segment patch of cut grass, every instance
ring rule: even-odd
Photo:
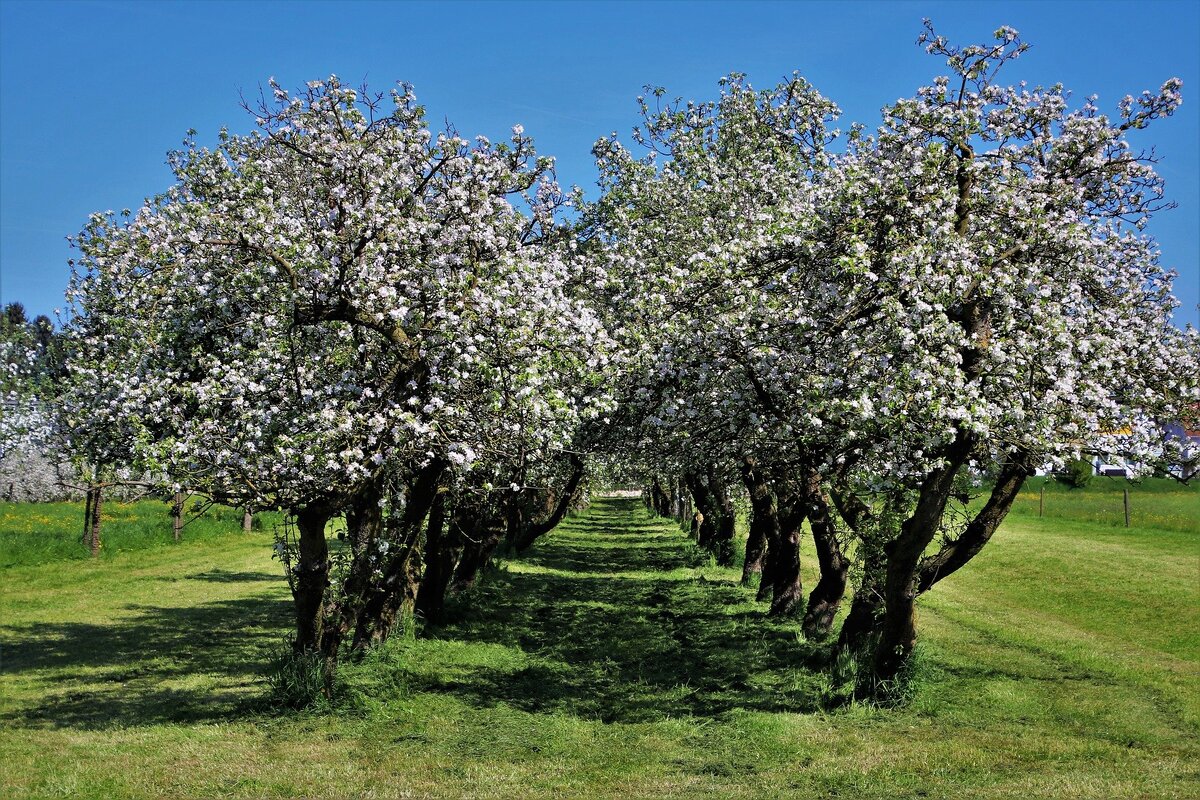
[[[1123,478],[1095,476],[1086,487],[1077,489],[1052,478],[1036,477],[1028,480],[1013,507],[1011,514],[1023,517],[1038,517],[1039,511],[1047,518],[1089,523],[1098,526],[1124,527],[1124,491],[1128,489],[1130,501],[1130,522],[1132,527],[1150,530],[1200,533],[1200,485],[1183,485],[1168,478],[1151,478],[1134,482]],[[1045,490],[1043,503],[1042,494],[1043,486]]]
[[[650,517],[630,501],[600,500],[455,603],[449,624],[400,638],[343,669],[344,694],[337,709],[324,715],[262,710],[263,671],[291,621],[287,592],[265,536],[216,537],[177,548],[151,548],[85,561],[6,568],[0,578],[0,797],[525,797],[1186,798],[1200,794],[1200,676],[1196,610],[1200,536],[1187,531],[1124,529],[1063,520],[1012,518],[974,563],[942,582],[920,605],[922,636],[913,700],[906,708],[820,710],[825,675],[812,667],[821,647],[802,638],[794,621],[767,619],[736,571],[709,566],[671,523]]]
[[[80,502],[43,503],[0,503],[0,568],[64,561],[90,559],[90,550],[83,543],[84,504]],[[102,508],[101,557],[107,558],[114,554],[175,544],[170,503],[156,500],[129,502],[106,500]],[[194,500],[185,505],[184,526],[181,533],[181,543],[210,540],[242,532],[243,510],[216,505],[204,506]],[[265,532],[269,538],[272,528],[282,520],[277,513],[258,513],[256,517],[256,532]]]

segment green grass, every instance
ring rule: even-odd
[[[454,607],[451,624],[399,639],[343,670],[344,696],[332,713],[302,714],[263,709],[264,670],[286,635],[291,609],[267,536],[227,536],[119,553],[97,560],[8,567],[0,578],[0,797],[772,797],[1185,798],[1200,795],[1200,621],[1197,617],[1200,529],[1135,529],[1023,516],[1010,520],[973,564],[941,583],[921,604],[922,643],[912,701],[903,709],[820,709],[828,678],[813,666],[819,647],[802,639],[795,624],[767,619],[733,570],[709,567],[671,523],[651,519],[632,501],[603,500],[500,569]]]
[[[1046,518],[1086,522],[1104,526],[1125,527],[1123,490],[1128,490],[1130,499],[1130,522],[1132,527],[1187,532],[1200,530],[1200,485],[1184,486],[1173,480],[1161,478],[1132,482],[1122,478],[1095,476],[1085,488],[1076,489],[1052,478],[1033,477],[1027,482],[1011,512],[1019,516],[1038,516],[1040,507]],[[1045,486],[1044,505],[1041,505],[1041,489]]]
[[[90,551],[82,544],[84,509],[83,502],[24,504],[0,502],[0,568],[90,558]],[[101,556],[107,558],[119,553],[175,544],[169,503],[151,500],[125,503],[109,500],[102,507]],[[194,499],[186,503],[181,540],[188,542],[218,538],[241,532],[243,510],[216,505],[204,506]],[[279,514],[257,514],[257,526],[268,532],[279,519]]]

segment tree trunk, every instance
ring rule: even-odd
[[[252,511],[248,508],[246,508],[243,513],[242,528],[243,533],[248,534],[252,532],[254,519]]]
[[[696,473],[688,473],[685,477],[689,490],[693,497],[697,512],[693,517],[693,524],[696,540],[700,547],[709,550],[714,537],[715,525],[715,518],[709,490],[701,478]]]
[[[756,573],[761,576],[770,540],[778,537],[779,525],[777,504],[775,496],[764,475],[758,470],[756,460],[748,456],[743,459],[743,479],[750,497],[751,515],[741,582],[748,585]]]
[[[182,519],[185,496],[183,492],[176,492],[174,495],[171,510],[173,537],[174,541],[179,542],[181,539],[181,533],[183,525]]]
[[[656,515],[664,517],[670,516],[670,500],[662,486],[658,477],[656,474],[651,485],[651,497],[652,509]]]
[[[917,639],[915,608],[915,600],[939,581],[958,570],[981,551],[1008,513],[1026,479],[1034,471],[1026,456],[1016,453],[1007,458],[1001,469],[988,500],[959,536],[948,542],[935,555],[923,557],[924,545],[918,552],[915,547],[924,539],[926,547],[935,534],[952,487],[953,474],[936,476],[923,487],[917,508],[905,523],[899,538],[887,546],[887,580],[883,593],[885,613],[882,622],[877,625],[879,635],[873,666],[875,676],[878,681],[891,681],[901,672]],[[923,526],[928,526],[919,538]]]
[[[863,574],[859,586],[855,591],[851,607],[840,631],[837,646],[838,652],[858,652],[865,649],[881,615],[883,605],[882,586],[885,560],[878,540],[868,529],[874,518],[874,514],[868,505],[850,492],[834,490],[832,498],[837,511],[856,537],[860,554],[863,560]]]
[[[903,524],[897,537],[885,545],[886,577],[883,588],[884,614],[872,663],[875,687],[891,686],[910,658],[916,639],[915,601],[920,592],[918,572],[924,552],[937,534],[952,492],[955,477],[969,458],[979,439],[979,435],[964,428],[959,428],[953,440],[938,452],[930,455],[940,456],[942,466],[930,473],[922,482],[915,507]],[[967,383],[976,381],[984,370],[988,336],[991,326],[991,310],[986,298],[978,296],[965,300],[949,317],[960,325],[968,343],[960,351],[962,373]],[[967,156],[963,156],[958,165],[959,192],[956,229],[960,235],[967,233],[970,217],[969,195],[972,185]]]
[[[103,488],[97,484],[89,490],[92,495],[90,506],[90,517],[89,522],[90,530],[89,543],[91,557],[98,557],[102,545],[101,538],[101,533],[103,502]]]
[[[298,652],[320,652],[322,642],[324,602],[329,580],[329,556],[325,533],[325,529],[331,515],[327,509],[316,507],[308,507],[298,511],[294,514],[298,531],[298,557],[293,569],[292,587],[296,617],[296,637],[293,648]]]
[[[711,466],[704,477],[692,473],[687,478],[689,488],[701,513],[701,517],[698,534],[698,544],[714,555],[719,565],[730,566],[733,562],[734,513],[732,503],[724,486]]]
[[[805,515],[801,507],[797,505],[788,513],[781,517],[780,531],[777,541],[771,542],[768,553],[771,563],[769,570],[772,587],[772,598],[769,615],[774,616],[788,616],[794,614],[804,598],[800,569],[800,542],[803,523]]]
[[[384,590],[380,595],[380,601],[368,607],[368,614],[364,615],[355,639],[356,649],[381,643],[391,636],[397,624],[407,618],[413,611],[422,580],[421,533],[419,529],[410,533],[409,541],[404,544],[404,557],[397,561],[384,582]]]
[[[732,501],[726,487],[717,476],[714,471],[710,470],[708,478],[719,519],[714,534],[712,549],[716,557],[717,564],[721,566],[733,566],[734,560],[735,514]]]
[[[90,550],[91,546],[92,533],[91,529],[92,525],[92,508],[94,496],[92,486],[89,485],[85,494],[85,512],[82,531],[82,544]]]
[[[959,536],[945,544],[936,554],[922,559],[918,579],[918,594],[927,591],[936,583],[959,569],[981,551],[1009,512],[1026,480],[1034,471],[1026,455],[1018,453],[1010,456],[1001,467],[988,500]]]
[[[323,636],[323,648],[334,660],[346,637],[353,630],[357,636],[351,646],[361,647],[358,635],[365,610],[382,590],[375,575],[385,567],[385,561],[394,543],[383,538],[383,521],[382,494],[377,486],[371,486],[349,502],[345,510],[346,539],[351,551],[350,565],[336,595],[327,605],[327,628]]]
[[[443,615],[446,595],[462,545],[462,538],[454,519],[447,524],[446,513],[446,493],[441,491],[430,511],[425,541],[424,572],[416,598],[415,613],[425,620],[432,622],[439,621]]]
[[[967,460],[976,440],[976,436],[961,430],[944,452],[944,465],[926,478],[922,485],[914,510],[902,525],[899,535],[883,547],[886,557],[886,576],[883,587],[884,613],[873,660],[873,669],[877,686],[891,685],[907,662],[916,640],[915,600],[918,594],[917,571],[924,551],[936,535],[952,492],[955,475]]]
[[[582,458],[577,455],[571,455],[572,472],[561,492],[557,503],[547,518],[535,523],[518,523],[515,541],[515,548],[518,553],[528,549],[537,539],[553,530],[562,520],[569,510],[584,476],[585,464]]]
[[[842,554],[835,524],[822,488],[820,477],[816,472],[810,472],[806,479],[806,502],[809,508],[808,517],[820,570],[820,577],[809,598],[802,626],[805,636],[810,639],[822,638],[828,634],[846,589],[849,564]]]
[[[502,517],[486,520],[480,527],[477,541],[468,541],[465,545],[455,573],[451,588],[451,592],[459,592],[474,586],[480,573],[489,562],[498,545],[504,539],[505,525]]]
[[[389,524],[387,539],[390,546],[387,554],[381,558],[382,579],[373,582],[355,629],[354,645],[356,649],[381,642],[390,636],[397,622],[413,609],[420,582],[421,548],[422,526],[438,498],[438,484],[445,469],[445,464],[433,461],[421,470],[408,488],[407,499],[403,514]]]

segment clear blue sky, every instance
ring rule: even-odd
[[[956,42],[983,41],[1002,23],[1015,27],[1034,47],[1006,73],[1010,82],[1063,83],[1079,97],[1099,93],[1102,109],[1176,75],[1185,81],[1182,111],[1140,135],[1137,144],[1156,145],[1176,210],[1160,215],[1148,230],[1160,241],[1165,263],[1181,272],[1176,294],[1185,302],[1176,321],[1197,323],[1200,283],[1197,223],[1200,216],[1200,2],[985,2],[607,3],[32,2],[0,0],[0,303],[22,301],[33,315],[62,307],[71,253],[63,237],[78,231],[91,211],[135,207],[170,183],[164,157],[192,127],[209,143],[222,125],[244,132],[251,122],[238,106],[239,91],[253,96],[270,75],[288,87],[331,74],[385,90],[395,80],[411,81],[434,122],[449,118],[463,134],[499,137],[519,122],[535,137],[540,151],[557,157],[560,182],[592,188],[595,180],[589,149],[596,137],[616,130],[625,136],[636,121],[635,97],[645,84],[664,85],[673,96],[712,98],[718,77],[739,70],[764,87],[796,69],[845,109],[845,120],[875,125],[881,105],[910,94],[945,66],[913,45],[925,15]]]

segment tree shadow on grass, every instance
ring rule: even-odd
[[[0,642],[3,648],[0,672],[9,677],[28,680],[39,688],[38,701],[0,713],[0,723],[36,726],[63,726],[87,728],[222,720],[236,713],[253,694],[272,652],[281,645],[290,614],[290,604],[275,594],[219,601],[188,607],[128,606],[134,616],[114,624],[42,623],[26,627],[0,626]]]
[[[185,577],[189,580],[199,580],[217,583],[280,582],[281,574],[258,571],[248,571],[234,572],[218,569],[195,573]],[[176,578],[159,578],[165,581],[174,581]]]
[[[428,632],[440,638],[518,648],[528,657],[519,669],[475,667],[466,674],[415,669],[405,678],[412,691],[449,692],[478,707],[505,704],[533,712],[561,712],[608,721],[634,722],[673,717],[712,717],[737,709],[798,712],[818,709],[825,678],[815,669],[824,663],[827,648],[801,639],[797,621],[769,619],[760,608],[747,608],[752,593],[729,580],[708,580],[687,569],[696,561],[685,536],[667,534],[661,521],[629,525],[621,520],[637,519],[636,500],[601,500],[587,517],[549,536],[521,559],[521,565],[497,572],[454,609],[458,619]]]
[[[405,654],[398,662],[407,691],[449,694],[476,708],[504,704],[533,713],[564,713],[608,722],[720,716],[736,709],[800,712],[819,708],[824,648],[801,640],[797,622],[769,618],[749,600],[753,593],[730,580],[710,580],[689,568],[704,561],[685,536],[639,513],[635,501],[601,500],[585,516],[571,520],[520,559],[491,573],[482,584],[452,605],[451,623],[426,629],[426,639],[390,643]],[[0,671],[37,699],[27,704],[15,699],[0,716],[0,724],[86,728],[223,721],[261,714],[262,675],[286,636],[292,611],[289,601],[265,589],[250,596],[183,607],[133,606],[128,618],[108,624],[60,623],[0,627]],[[220,584],[278,581],[267,573],[212,570],[188,577]],[[466,654],[472,645],[506,648],[513,657],[498,665],[481,656],[489,647]],[[453,652],[441,651],[429,639],[450,639],[465,646]]]

